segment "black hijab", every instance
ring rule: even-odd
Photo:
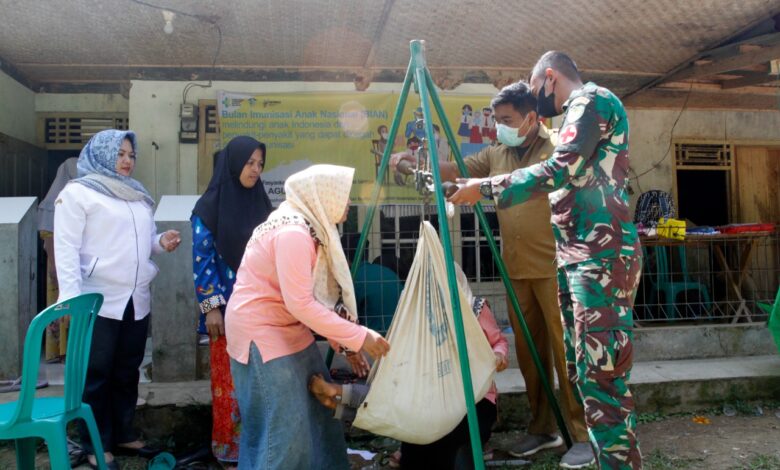
[[[239,177],[245,165],[255,150],[259,148],[266,160],[266,145],[249,136],[240,136],[232,139],[217,157],[213,175],[205,192],[198,200],[192,214],[198,216],[213,235],[217,251],[233,271],[237,272],[248,241],[255,227],[266,220],[273,208],[260,178],[253,188],[246,188],[241,184]]]

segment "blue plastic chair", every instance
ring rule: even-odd
[[[680,267],[679,279],[675,281],[671,272],[670,264],[665,247],[659,246],[654,248],[656,263],[656,276],[650,280],[651,290],[655,292],[660,300],[660,294],[663,294],[663,303],[673,305],[671,317],[676,319],[678,311],[676,303],[677,297],[681,292],[690,291],[695,291],[699,292],[699,299],[706,310],[709,310],[711,303],[710,295],[706,286],[702,283],[694,280],[689,274],[687,268],[687,261],[685,249],[681,244],[678,248],[678,252]]]
[[[22,381],[18,401],[0,405],[0,440],[15,440],[17,469],[35,469],[36,439],[41,438],[47,442],[52,470],[71,469],[67,445],[67,424],[74,419],[83,419],[88,429],[99,468],[106,469],[100,435],[90,406],[82,402],[94,322],[103,301],[102,294],[85,294],[51,306],[36,316],[32,321],[26,335],[24,344]],[[42,339],[48,325],[66,315],[72,316],[68,333],[65,369],[64,396],[35,398],[37,377],[39,370]]]

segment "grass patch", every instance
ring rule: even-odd
[[[780,459],[774,456],[760,454],[752,457],[746,464],[732,467],[731,470],[775,470],[780,469]]]
[[[639,413],[637,417],[637,423],[643,424],[662,421],[670,418],[700,416],[721,416],[725,415],[734,416],[757,416],[771,412],[780,409],[780,401],[775,400],[755,402],[748,402],[737,400],[732,401],[725,401],[719,405],[693,411],[688,411],[669,413],[664,413],[659,411],[651,412]]]
[[[660,412],[654,412],[650,413],[642,413],[638,414],[637,419],[638,424],[644,424],[654,422],[662,421],[672,415],[665,415]]]
[[[700,468],[704,458],[683,458],[666,454],[657,449],[645,456],[643,463],[646,470],[675,470]]]

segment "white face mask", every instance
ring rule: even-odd
[[[384,132],[380,134],[380,135],[382,139],[383,140],[387,140],[388,138],[388,133],[384,133]]]
[[[497,132],[497,140],[501,143],[510,147],[518,147],[522,145],[526,140],[526,136],[520,136],[518,135],[520,128],[512,128],[501,123],[496,124]]]

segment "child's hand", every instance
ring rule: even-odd
[[[346,358],[352,369],[355,374],[359,377],[363,378],[367,376],[370,371],[370,366],[363,352],[349,352],[346,354]]]
[[[496,366],[496,372],[500,372],[506,369],[509,365],[507,356],[502,353],[495,352]]]

